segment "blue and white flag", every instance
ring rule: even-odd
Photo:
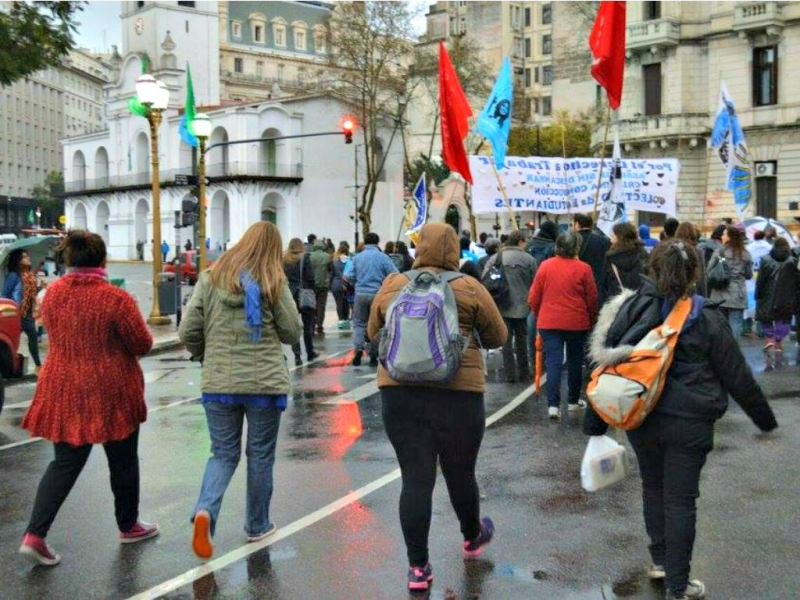
[[[752,197],[752,175],[750,154],[746,144],[742,128],[735,110],[734,102],[723,81],[721,82],[719,93],[719,106],[716,115],[711,136],[711,146],[717,150],[720,160],[727,170],[727,189],[733,192],[734,200],[737,213],[740,219],[744,218]]]
[[[426,182],[426,174],[423,172],[412,193],[412,199],[409,200],[406,212],[407,220],[410,225],[405,235],[410,235],[419,231],[425,223],[427,218],[428,198]]]
[[[608,192],[604,194],[599,208],[597,225],[607,236],[611,237],[613,226],[618,223],[627,221],[627,215],[623,191],[622,168],[621,164],[622,160],[618,133],[615,133],[610,179],[610,186]]]
[[[490,141],[497,169],[503,169],[507,148],[507,143],[511,126],[513,99],[513,86],[511,74],[511,62],[507,56],[503,62],[492,92],[486,105],[480,114],[477,123],[477,131]]]

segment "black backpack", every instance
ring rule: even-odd
[[[502,251],[497,253],[497,257],[494,263],[482,277],[482,282],[494,300],[498,308],[502,309],[510,306],[510,292],[507,279],[502,261]]]

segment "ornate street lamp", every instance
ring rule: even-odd
[[[206,142],[210,136],[212,125],[210,119],[206,113],[197,113],[192,123],[192,129],[199,142],[198,190],[198,275],[207,268],[206,226],[206,221],[207,209],[205,200],[206,192],[206,166],[205,162]]]
[[[148,108],[147,119],[150,125],[151,143],[151,155],[152,177],[151,184],[153,203],[153,301],[151,313],[147,321],[151,325],[165,325],[171,322],[170,317],[160,315],[159,298],[160,275],[162,270],[162,256],[160,250],[160,246],[162,238],[161,229],[158,129],[162,119],[162,112],[168,107],[169,99],[169,90],[163,82],[157,80],[150,75],[145,74],[138,78],[135,86],[137,95],[141,103]]]

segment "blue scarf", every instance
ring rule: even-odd
[[[262,293],[259,285],[250,275],[247,271],[243,271],[240,276],[240,283],[243,289],[245,297],[245,323],[250,329],[250,340],[255,343],[260,342],[262,338],[262,322],[261,299]]]

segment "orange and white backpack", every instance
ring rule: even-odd
[[[638,342],[626,358],[612,365],[603,365],[594,370],[587,388],[587,395],[594,411],[609,425],[620,429],[629,430],[639,427],[654,408],[663,391],[667,373],[671,366],[678,337],[691,311],[692,299],[686,298],[678,301],[662,324],[649,331],[642,340]]]

